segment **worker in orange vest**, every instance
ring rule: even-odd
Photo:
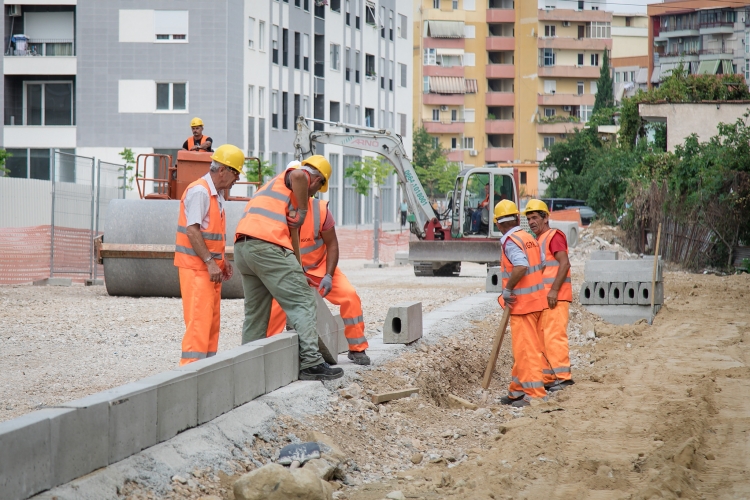
[[[179,269],[180,286],[186,330],[183,338],[180,365],[184,365],[216,354],[219,339],[221,284],[232,277],[233,269],[225,257],[226,223],[222,190],[229,189],[238,180],[245,160],[244,153],[234,145],[221,145],[211,157],[212,161],[209,173],[190,184],[183,194],[180,203],[174,263]]]
[[[501,402],[516,407],[529,406],[531,399],[547,397],[543,379],[543,371],[546,366],[542,351],[543,347],[541,341],[542,313],[547,307],[546,293],[543,284],[541,253],[539,245],[533,237],[521,229],[519,211],[515,203],[509,200],[503,200],[495,205],[493,219],[497,228],[503,235],[501,239],[502,253],[502,277],[503,291],[498,301],[502,307],[510,307],[510,325],[514,363],[511,372],[512,378],[507,396],[501,398]]]
[[[334,219],[328,208],[328,201],[311,198],[308,207],[308,216],[300,229],[300,248],[303,268],[309,284],[334,305],[339,305],[349,349],[348,358],[358,365],[370,365],[370,360],[365,351],[368,346],[364,331],[363,314],[360,297],[343,272],[337,267],[339,251]],[[272,304],[271,315],[267,332],[271,336],[282,332],[286,324],[286,315],[275,299]]]
[[[242,344],[266,337],[273,298],[279,303],[286,314],[289,322],[298,334],[300,363],[299,380],[330,380],[343,377],[343,370],[326,364],[318,350],[317,317],[317,308],[315,296],[293,251],[291,229],[297,230],[303,226],[308,215],[309,198],[319,191],[326,192],[331,174],[331,164],[321,155],[314,155],[302,161],[300,167],[290,166],[258,190],[246,206],[245,214],[238,224],[235,237],[235,264],[241,273],[245,298],[245,319],[243,325]]]
[[[203,131],[204,123],[200,118],[196,117],[191,120],[190,127],[191,125],[192,134],[184,143],[182,149],[198,152],[213,152],[212,147],[213,138],[203,135]]]
[[[548,308],[542,313],[543,351],[549,365],[543,372],[546,391],[559,390],[574,383],[571,373],[567,329],[569,318],[569,308],[572,301],[572,290],[567,241],[563,232],[549,227],[549,209],[543,201],[533,198],[527,204],[524,214],[539,243],[544,266],[543,281],[547,296]]]

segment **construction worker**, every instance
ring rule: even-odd
[[[544,383],[547,391],[555,391],[573,384],[570,365],[567,331],[570,304],[572,300],[572,291],[567,242],[565,235],[561,231],[549,228],[549,209],[543,201],[531,198],[526,206],[524,214],[539,243],[544,268],[543,281],[547,296],[548,309],[542,312],[543,349],[548,365],[544,370]]]
[[[203,134],[204,123],[200,118],[196,117],[191,120],[190,127],[191,125],[192,135],[184,142],[182,149],[199,152],[214,152],[211,148],[213,142],[211,137],[205,136]]]
[[[501,398],[501,402],[516,407],[529,406],[531,399],[547,397],[543,381],[543,370],[546,366],[543,356],[541,339],[542,311],[547,308],[546,293],[543,284],[541,253],[537,241],[530,235],[521,229],[519,211],[515,203],[509,200],[501,200],[494,208],[493,219],[497,228],[503,235],[501,239],[502,253],[502,275],[503,291],[498,300],[502,307],[510,307],[510,322],[513,358],[512,376],[508,396]]]
[[[483,209],[488,207],[490,200],[490,187],[489,182],[485,185],[485,199],[479,203],[476,209],[472,212],[471,217],[471,234],[478,234],[480,230]]]
[[[177,231],[174,263],[179,269],[180,286],[186,330],[183,338],[180,365],[196,361],[216,354],[219,339],[221,283],[231,278],[233,271],[231,264],[224,258],[226,233],[223,190],[228,189],[238,180],[245,160],[243,152],[235,146],[226,144],[219,147],[211,157],[212,162],[208,173],[188,186],[181,198]]]
[[[246,205],[245,214],[238,224],[235,237],[235,264],[241,273],[245,298],[245,315],[242,338],[243,344],[266,337],[270,317],[272,300],[276,299],[286,314],[289,322],[299,335],[300,380],[331,380],[343,376],[342,368],[333,368],[324,362],[318,348],[318,335],[316,329],[316,307],[315,296],[293,251],[292,235],[297,236],[306,219],[310,197],[320,191],[327,192],[331,169],[329,162],[321,155],[314,155],[302,161],[300,167],[289,166],[260,189]]]
[[[348,358],[358,365],[370,365],[370,360],[365,351],[368,345],[364,332],[365,328],[360,298],[342,271],[337,267],[339,251],[334,219],[328,208],[328,201],[311,198],[308,207],[308,216],[300,229],[300,249],[303,270],[309,284],[334,305],[339,305],[349,349]],[[277,301],[273,300],[268,330],[268,337],[282,332],[286,324],[286,316]]]

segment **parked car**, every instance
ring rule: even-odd
[[[584,205],[582,206],[572,206],[568,208],[573,209],[578,209],[581,219],[581,223],[585,226],[589,225],[596,216],[596,212],[590,207]]]
[[[550,211],[562,210],[575,207],[580,207],[586,205],[586,201],[569,198],[542,198],[541,200],[546,203]]]

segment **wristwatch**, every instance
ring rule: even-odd
[[[207,264],[208,262],[212,260],[213,257],[210,254],[209,257],[208,257],[204,260],[202,261]]]

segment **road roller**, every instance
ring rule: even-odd
[[[95,248],[98,262],[104,266],[104,281],[108,294],[118,296],[134,296],[180,297],[178,269],[173,265],[180,200],[188,185],[208,173],[211,163],[210,154],[202,152],[179,151],[174,166],[171,155],[153,154],[143,154],[136,157],[135,180],[139,195],[135,200],[115,199],[110,202],[103,234],[95,239]],[[226,258],[233,261],[233,248],[234,234],[249,198],[232,196],[227,189],[224,194],[226,219]],[[244,298],[240,273],[235,271],[233,277],[222,284],[222,298]],[[258,170],[257,179],[261,179],[261,164],[259,158],[246,158],[246,170]],[[146,165],[153,161],[155,175],[151,178],[146,177]],[[154,193],[146,193],[146,182],[153,182]],[[259,186],[260,182],[238,182],[234,185],[245,184]]]

